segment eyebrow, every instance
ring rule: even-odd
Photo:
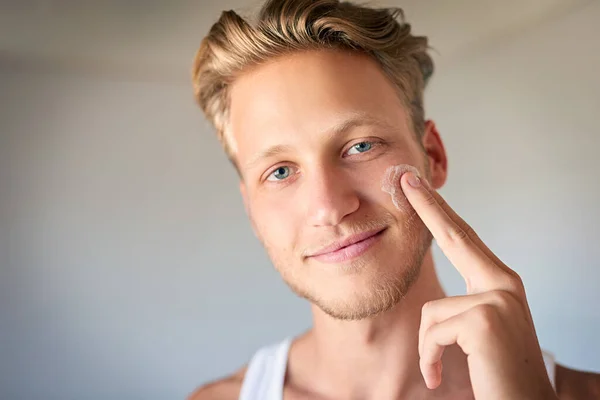
[[[291,151],[294,147],[290,145],[275,145],[270,147],[265,150],[260,152],[253,157],[250,161],[246,163],[246,168],[251,168],[255,166],[262,160],[283,153]]]
[[[390,125],[383,121],[361,113],[356,113],[332,126],[325,131],[321,133],[324,136],[332,137],[337,136],[359,126],[377,126],[386,129],[393,129]],[[289,152],[294,148],[290,145],[274,145],[258,153],[246,163],[246,168],[252,168],[262,160],[282,153]]]

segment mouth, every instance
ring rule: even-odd
[[[364,254],[374,245],[378,242],[386,228],[379,228],[381,229],[361,233],[347,238],[341,241],[332,244],[316,252],[308,257],[324,263],[340,263],[352,260]]]

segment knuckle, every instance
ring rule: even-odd
[[[452,228],[448,230],[447,238],[448,244],[456,246],[459,245],[464,244],[464,243],[468,238],[468,234],[462,229],[458,227],[454,228]]]
[[[443,208],[446,207],[447,203],[445,199],[441,196],[438,196],[438,200],[437,198],[436,200],[440,206],[441,207]],[[433,194],[432,197],[434,197]]]
[[[497,311],[495,307],[489,304],[482,304],[477,306],[473,310],[473,319],[474,329],[482,333],[488,333],[494,331],[497,325]]]
[[[423,316],[432,314],[434,309],[435,309],[435,301],[427,301],[427,302],[423,304],[421,312]]]
[[[434,308],[435,306],[432,301],[431,301],[424,304],[421,310],[421,328],[424,334],[426,334],[435,322],[435,315]]]
[[[510,307],[514,301],[513,297],[507,292],[503,290],[496,290],[489,293],[492,299],[492,303],[501,309],[506,309]]]
[[[525,287],[522,278],[515,272],[511,270],[509,273],[509,276],[505,284],[506,288],[510,291],[514,293],[518,296],[524,299],[525,293]]]
[[[513,285],[514,283],[514,289],[520,294],[524,295],[525,293],[525,286],[523,281],[521,277],[518,273],[514,272],[514,280]]]
[[[425,198],[424,200],[427,205],[432,206],[437,204],[437,200],[430,194],[428,193]]]
[[[465,235],[471,238],[478,238],[478,236],[474,229],[473,230],[472,226],[465,222],[464,221],[462,228],[462,229],[465,233]]]

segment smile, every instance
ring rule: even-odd
[[[362,255],[370,249],[380,238],[385,229],[386,228],[361,233],[347,238],[341,241],[331,244],[309,256],[309,257],[324,263],[340,263],[349,261]]]

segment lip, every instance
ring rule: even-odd
[[[360,233],[349,237],[325,247],[310,255],[309,258],[313,258],[319,261],[327,263],[338,263],[348,261],[363,254],[373,245],[378,241],[385,228],[381,228],[379,229]]]

